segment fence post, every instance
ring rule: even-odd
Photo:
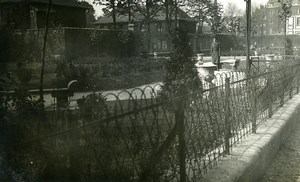
[[[79,181],[80,177],[81,166],[80,163],[80,141],[79,143],[80,137],[80,133],[76,132],[71,132],[70,135],[69,140],[70,146],[69,150],[70,164],[70,172],[69,177],[70,181]],[[71,128],[74,128],[78,126],[78,123],[76,119],[72,118],[69,117],[72,116],[72,115],[71,111],[68,112],[69,118],[68,116],[68,121],[71,126]]]
[[[268,93],[269,97],[270,97],[269,104],[268,113],[268,117],[271,118],[273,114],[273,94],[272,79],[272,75],[270,75],[267,80],[267,87],[268,89],[267,90],[271,93]]]
[[[299,74],[297,69],[295,75],[296,83],[296,91],[298,95],[299,93]],[[298,69],[300,68],[296,68]]]
[[[293,95],[293,82],[294,78],[293,73],[294,75],[294,70],[292,66],[291,70],[292,68],[291,72],[292,76],[291,75],[290,85],[289,89],[290,87],[289,92],[289,99],[292,99]]]
[[[230,122],[230,78],[226,78],[225,81],[225,154],[230,154],[230,137],[231,133]]]
[[[175,119],[177,124],[178,124],[178,131],[179,147],[179,151],[178,156],[179,154],[180,172],[180,182],[186,182],[186,146],[185,135],[185,131],[184,112],[184,103],[182,98],[178,103],[177,108],[175,115]]]
[[[280,107],[282,107],[284,103],[285,88],[284,87],[284,77],[286,76],[284,72],[283,71],[285,70],[281,70],[282,74],[280,79],[282,80],[280,80],[281,86],[280,101]]]
[[[296,91],[298,95],[299,93],[299,73],[296,73],[296,88],[297,86]]]
[[[290,83],[289,97],[289,99],[292,99],[293,95],[293,83]]]
[[[251,80],[252,86],[252,94],[253,92],[252,97],[253,97],[252,106],[252,111],[251,115],[252,119],[251,118],[252,122],[251,120],[252,124],[252,133],[256,133],[257,125],[256,121],[257,113],[257,92],[256,94],[257,90],[255,80],[255,78],[253,78],[252,82]]]

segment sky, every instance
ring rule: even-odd
[[[224,7],[225,9],[226,7],[227,6],[229,2],[231,2],[237,5],[240,9],[245,10],[246,8],[246,4],[245,0],[218,0],[219,4],[220,2]],[[253,0],[251,1],[252,5],[257,6],[261,5],[265,5],[268,1],[269,0]]]
[[[240,9],[245,10],[246,7],[245,0],[218,0],[218,2],[222,4],[224,7],[225,9],[227,5],[230,2],[232,2],[236,4]],[[261,4],[265,5],[268,1],[269,0],[252,0],[252,4],[256,6],[259,6]],[[102,15],[102,8],[104,7],[94,5],[94,8],[96,12],[96,17],[100,17],[98,16]],[[85,0],[88,2],[92,4],[93,0]]]

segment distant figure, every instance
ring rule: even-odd
[[[220,68],[220,44],[216,39],[216,37],[214,37],[213,42],[211,46],[211,50],[212,62],[213,64],[217,65],[218,71]]]

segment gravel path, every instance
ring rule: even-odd
[[[291,134],[287,140],[281,147],[276,157],[269,168],[265,173],[265,174],[259,182],[300,182],[300,120],[299,123],[294,127],[294,131]]]

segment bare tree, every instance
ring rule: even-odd
[[[134,7],[134,11],[136,12],[142,16],[142,24],[145,25],[146,32],[147,48],[148,52],[150,49],[150,42],[151,32],[150,25],[154,18],[157,16],[158,12],[162,10],[162,1],[160,0],[133,0]]]
[[[118,12],[119,9],[123,9],[122,8],[124,4],[123,5],[123,0],[94,0],[93,2],[96,4],[102,5],[106,7],[102,9],[104,10],[103,11],[105,15],[110,15],[113,19],[113,28],[116,29],[117,29],[116,21]]]
[[[286,26],[288,18],[291,17],[292,13],[291,8],[292,6],[290,1],[287,1],[279,0],[277,1],[281,3],[281,9],[279,11],[279,16],[282,22],[284,22],[284,54],[283,58],[285,61],[286,49],[287,43],[287,39]]]
[[[191,16],[196,18],[199,25],[200,25],[200,29],[198,29],[199,32],[197,33],[202,33],[203,29],[204,22],[210,23],[210,17],[214,16],[213,15],[213,9],[214,5],[211,0],[190,0],[186,2],[187,9],[187,13]]]
[[[221,4],[217,3],[217,1],[215,0],[215,1],[211,7],[210,5],[210,9],[209,11],[213,13],[209,18],[210,25],[211,27],[211,31],[212,31],[214,35],[216,35],[220,33],[223,27],[223,23],[222,8],[223,8]]]
[[[234,44],[234,49],[236,49],[238,44],[237,37],[240,33],[241,29],[241,20],[243,15],[242,14],[242,10],[237,7],[237,5],[231,2],[229,2],[227,7],[224,11],[224,25],[226,28],[226,29],[230,34],[233,40]]]
[[[182,7],[186,6],[189,1],[185,0],[164,0],[163,3],[164,4],[165,18],[168,32],[172,39],[175,35],[175,29],[178,28],[178,13],[181,7]]]
[[[119,0],[118,3],[117,10],[116,10],[118,14],[127,15],[128,15],[128,22],[130,23],[132,19],[132,14],[134,3],[133,5],[133,0]]]
[[[242,11],[235,3],[231,2],[229,2],[227,6],[224,10],[224,16],[227,17],[231,17],[229,18],[235,17],[242,16]]]

